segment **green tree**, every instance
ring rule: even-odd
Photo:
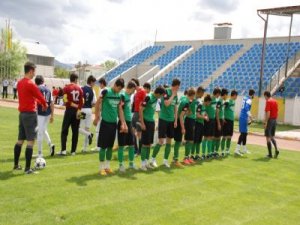
[[[54,71],[55,77],[60,78],[69,78],[69,71],[63,68],[57,66],[57,67],[54,68]]]
[[[108,71],[112,69],[113,68],[119,64],[115,61],[113,60],[106,60],[103,64],[104,68],[105,66],[106,71]]]

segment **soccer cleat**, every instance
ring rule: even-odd
[[[92,132],[88,137],[88,142],[90,146],[92,143],[93,136],[94,136]]]
[[[173,162],[174,165],[179,168],[183,168],[184,166],[177,160]]]
[[[140,169],[143,171],[147,171],[147,169],[146,165],[143,165],[143,167],[142,165]]]
[[[122,173],[126,172],[126,169],[124,165],[122,165],[119,167],[119,171]]]
[[[202,159],[201,158],[199,155],[196,155],[194,158],[194,160],[198,161]]]
[[[63,150],[59,152],[58,151],[57,155],[64,156],[68,155],[67,154],[67,151],[65,150]]]
[[[147,169],[153,169],[157,167],[152,166],[151,163],[148,163],[145,165]]]
[[[152,167],[157,168],[158,167],[157,163],[155,159],[152,159],[152,162],[150,164]]]
[[[230,155],[230,151],[228,150],[226,150],[226,154],[227,156]]]
[[[191,159],[196,160],[194,155],[190,156],[190,158],[193,158]]]
[[[244,154],[251,154],[251,153],[247,148],[245,145],[242,152]]]
[[[214,153],[214,158],[219,158],[219,153],[217,152]]]
[[[204,155],[202,155],[201,160],[205,160],[206,158],[206,156]]]
[[[22,166],[18,165],[15,165],[13,168],[13,170],[22,170]]]
[[[166,168],[170,168],[170,166],[167,160],[164,160],[163,164]]]
[[[102,176],[106,176],[107,174],[105,170],[103,169],[101,170],[100,170],[99,174]]]
[[[235,155],[243,156],[244,155],[240,152],[241,151],[237,149],[234,151]]]
[[[195,164],[195,162],[192,158],[188,158],[188,159],[190,163],[191,164]]]
[[[73,152],[72,151],[71,156],[75,156],[76,154],[77,153]]]
[[[113,174],[114,173],[112,169],[108,168],[106,168],[105,171],[107,174]]]
[[[184,164],[186,165],[190,165],[191,164],[188,158],[185,158],[183,161]]]
[[[24,173],[28,175],[31,174],[37,174],[38,172],[33,169],[27,169],[29,170],[25,170]]]
[[[274,158],[277,159],[279,154],[279,153],[278,149],[275,153]]]
[[[222,157],[225,157],[225,153],[223,151],[221,154]]]
[[[268,159],[272,158],[272,155],[266,155],[267,160]]]
[[[50,156],[54,156],[55,150],[55,145],[53,144],[51,144],[50,149]]]
[[[86,153],[88,151],[86,149],[82,149],[81,151],[82,153]]]

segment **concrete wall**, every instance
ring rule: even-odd
[[[45,77],[54,77],[54,67],[52,66],[36,65],[36,75],[41,75]]]

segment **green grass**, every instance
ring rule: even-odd
[[[264,133],[264,127],[262,122],[253,122],[249,127],[249,132],[262,133]],[[276,129],[277,132],[284,131],[288,131],[298,129],[300,129],[300,126],[294,126],[286,124],[277,124]],[[239,121],[236,120],[234,124],[234,128],[237,132],[239,129]]]
[[[0,159],[0,225],[10,224],[27,225],[41,224],[45,225],[50,224],[152,224],[223,224],[260,224],[264,225],[269,224],[299,224],[300,218],[299,210],[300,206],[299,180],[300,168],[300,153],[288,151],[282,151],[279,160],[267,160],[263,158],[266,152],[265,147],[249,146],[252,153],[246,157],[238,158],[231,156],[225,159],[201,163],[182,169],[167,169],[161,168],[147,172],[129,172],[123,175],[118,173],[112,176],[102,177],[97,174],[98,164],[98,154],[79,154],[74,157],[68,156],[64,158],[56,157],[52,158],[46,157],[47,167],[36,175],[25,175],[21,172],[12,172],[13,156],[12,148],[16,140],[17,130],[17,110],[0,107],[1,146]],[[51,125],[49,131],[55,143],[59,146],[59,137],[61,122],[61,117],[56,117],[55,123]],[[117,169],[117,163],[114,159],[111,167]],[[24,156],[20,162],[24,166]],[[161,162],[162,151],[158,161]],[[78,146],[81,147],[82,137]],[[138,158],[135,162],[140,165]]]

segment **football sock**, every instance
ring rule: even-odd
[[[196,150],[196,143],[193,143],[191,149],[191,155],[194,155]]]
[[[238,143],[236,144],[241,145],[243,137],[243,133],[240,133],[240,135],[238,139]]]
[[[196,143],[196,155],[199,155],[200,153],[200,144],[202,143]]]
[[[112,158],[112,147],[108,147],[106,153],[106,160],[109,160],[109,162]]]
[[[214,140],[211,140],[211,147],[210,151],[213,153],[215,150],[215,144],[216,140],[212,139]]]
[[[224,151],[225,147],[225,144],[226,140],[224,136],[221,141],[221,151]]]
[[[166,159],[166,161],[169,157],[171,149],[171,144],[166,144],[165,148],[164,159]]]
[[[214,141],[210,140],[207,140],[207,145],[208,153],[211,154],[212,152],[212,142]]]
[[[215,140],[215,151],[218,152],[219,151],[220,143],[220,139],[216,139],[218,140]]]
[[[272,146],[271,142],[267,142],[267,144],[269,156],[272,156]]]
[[[149,160],[150,156],[150,147],[147,147],[146,155],[146,159]]]
[[[99,160],[100,162],[104,162],[105,161],[106,149],[100,148],[99,155]]]
[[[153,151],[152,156],[152,158],[156,158],[156,157],[160,150],[161,145],[160,144],[156,144]]]
[[[276,151],[278,151],[277,144],[276,140],[273,138],[271,138],[271,142],[272,142],[274,146]]]
[[[141,150],[141,160],[144,161],[145,161],[147,152],[147,147],[142,147]]]
[[[186,142],[185,147],[185,156],[188,157],[189,156],[192,144],[191,142]]]
[[[226,141],[226,149],[230,149],[231,142],[231,138],[228,138]]]
[[[134,147],[133,146],[129,146],[128,151],[129,162],[132,163],[133,163],[134,159]]]
[[[138,148],[138,153],[141,153],[142,143],[140,138],[138,142],[139,143]]]
[[[124,150],[124,146],[119,146],[118,151],[118,160],[120,165],[122,165],[123,161]]]
[[[26,162],[25,171],[29,170],[30,168],[32,156],[33,150],[32,146],[27,146],[25,152],[25,156]]]
[[[138,153],[138,149],[137,140],[136,136],[134,134],[133,138],[135,153],[137,154]]]
[[[181,143],[182,142],[178,142],[176,141],[174,145],[174,160],[178,160],[179,156],[179,150]]]
[[[14,150],[14,163],[16,167],[19,163],[19,160],[21,152],[21,147],[23,146],[16,144],[15,143]]]
[[[202,142],[202,155],[205,155],[206,151],[207,144],[207,140],[205,138]]]

